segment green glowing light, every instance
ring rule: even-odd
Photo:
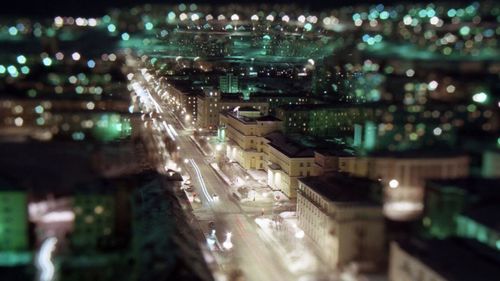
[[[416,141],[418,138],[418,134],[416,133],[411,133],[409,137],[411,141]]]
[[[43,59],[42,62],[45,66],[51,66],[52,64],[52,59],[48,57],[47,57]]]
[[[72,135],[72,139],[75,140],[76,140],[80,141],[85,139],[85,134],[82,132],[74,132]]]
[[[107,27],[108,31],[111,32],[111,33],[116,31],[116,26],[113,24],[109,24]]]
[[[457,13],[455,9],[449,9],[447,13],[448,17],[455,17]]]
[[[130,35],[129,34],[125,32],[125,34],[124,32],[121,36],[122,40],[126,41],[130,39]]]
[[[28,66],[25,66],[21,67],[21,72],[26,75],[27,74],[29,74],[30,70]]]
[[[167,16],[167,21],[170,22],[174,21],[176,17],[176,14],[172,11],[170,11]]]
[[[307,31],[311,31],[312,29],[312,24],[311,23],[307,23],[304,25],[304,29]]]
[[[112,20],[111,19],[109,15],[106,15],[102,17],[103,22],[108,23]]]
[[[7,67],[7,70],[10,75],[13,76],[13,75],[18,73],[18,71],[16,67],[12,65],[11,65]]]
[[[20,64],[25,64],[27,60],[25,56],[24,55],[21,55],[17,56],[17,62]]]
[[[151,22],[147,22],[145,25],[145,29],[148,30],[152,30],[154,26],[153,25]]]
[[[8,31],[11,36],[14,36],[18,34],[18,31],[16,27],[10,27],[8,30]]]
[[[39,105],[35,107],[35,112],[39,114],[42,114],[44,112],[44,108],[40,105]]]
[[[488,95],[487,94],[483,92],[479,92],[479,93],[474,94],[472,98],[473,101],[479,103],[485,103],[487,101],[488,97]]]
[[[465,36],[469,34],[470,32],[470,27],[466,26],[464,26],[460,28],[459,33],[463,36]]]
[[[388,13],[390,12],[384,11],[382,12],[381,12],[379,16],[380,18],[380,19],[384,20],[388,19],[390,14]]]
[[[36,121],[37,125],[41,126],[45,124],[45,119],[42,117],[40,117],[36,119]]]
[[[81,86],[77,86],[75,89],[76,93],[78,94],[82,94],[84,90],[85,89]]]
[[[6,69],[4,65],[0,65],[0,74],[5,74],[6,70]]]

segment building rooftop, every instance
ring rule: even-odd
[[[301,145],[294,142],[283,134],[279,132],[274,132],[265,136],[266,139],[269,140],[269,145],[276,149],[287,156],[291,158],[305,158],[314,157],[314,150],[310,148]]]
[[[493,280],[500,276],[500,253],[476,242],[464,239],[453,238],[444,240],[421,240],[413,239],[406,241],[399,241],[398,244],[404,250],[432,269],[447,280],[460,281],[483,280]]]
[[[500,205],[499,204],[487,206],[480,208],[476,208],[469,210],[465,211],[463,215],[499,233],[500,233]]]
[[[468,155],[464,152],[451,149],[431,149],[427,148],[425,149],[418,149],[398,151],[380,150],[375,151],[371,152],[366,156],[370,157],[391,158],[450,158],[466,156]]]
[[[436,179],[427,181],[426,187],[441,191],[454,190],[459,190],[464,192],[467,197],[470,204],[468,205],[473,205],[478,204],[483,206],[496,203],[500,201],[500,178],[488,178],[466,177],[468,178],[450,179]]]
[[[223,114],[227,116],[231,117],[240,121],[247,124],[250,124],[258,122],[281,122],[281,120],[273,116],[269,115],[252,117],[250,116],[244,116],[244,112],[250,112],[255,113],[259,112],[258,110],[251,108],[243,107],[238,111],[241,113],[237,114],[236,112],[232,111],[227,111]]]
[[[380,183],[371,180],[367,178],[356,177],[340,173],[334,173],[323,176],[315,176],[299,178],[299,181],[306,185],[330,201],[336,203],[350,203],[374,205],[380,205],[378,198],[381,190],[381,186]]]

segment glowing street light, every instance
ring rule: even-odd
[[[226,239],[223,243],[222,245],[226,250],[230,250],[233,246],[233,243],[231,241],[232,233],[230,232],[229,231],[226,235]]]
[[[392,179],[389,183],[389,187],[393,189],[397,188],[399,186],[399,182],[395,179]]]
[[[303,230],[297,229],[296,233],[295,231],[295,236],[297,239],[301,239],[304,238],[305,234]]]

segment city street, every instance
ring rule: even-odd
[[[257,225],[253,219],[261,215],[261,210],[245,211],[233,197],[230,188],[214,171],[210,166],[211,159],[203,155],[190,138],[192,131],[183,129],[166,105],[154,94],[150,94],[151,107],[161,114],[161,118],[167,125],[169,133],[174,136],[178,152],[177,162],[174,166],[181,167],[182,171],[188,173],[191,181],[201,201],[200,207],[193,204],[195,217],[206,236],[210,232],[209,223],[213,221],[215,225],[217,239],[222,243],[226,238],[226,233],[232,233],[232,240],[234,247],[228,250],[218,249],[214,254],[221,269],[228,274],[235,270],[243,270],[245,280],[297,280],[301,277],[291,273],[276,250],[279,245],[262,239],[265,234]],[[158,134],[160,130],[151,130],[151,134]],[[152,93],[152,87],[142,93]],[[162,138],[152,137],[151,140],[157,140]],[[171,164],[170,159],[164,161]],[[273,210],[266,210],[267,214]]]

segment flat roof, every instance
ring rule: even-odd
[[[450,149],[444,149],[434,148],[436,149],[428,148],[421,148],[423,149],[418,149],[399,151],[380,150],[371,152],[366,156],[370,157],[393,158],[453,158],[467,156],[467,154],[461,151]]]
[[[262,116],[256,117],[250,117],[241,115],[241,114],[237,115],[236,112],[230,111],[225,111],[227,112],[221,114],[234,118],[244,123],[245,123],[249,124],[259,122],[281,122],[281,120],[273,116],[269,115]],[[252,110],[249,110],[245,108],[246,109],[240,109],[240,111],[248,111],[257,112],[259,111],[252,108],[249,108]]]
[[[269,144],[271,146],[287,156],[291,158],[310,158],[314,157],[314,150],[310,148],[301,145],[294,142],[283,134],[279,132],[274,132],[265,136],[266,139],[270,141]]]
[[[315,176],[299,178],[298,180],[331,202],[346,203],[352,203],[366,205],[381,205],[376,195],[381,189],[380,183],[366,178],[356,177],[341,173],[334,173],[322,176]]]
[[[500,233],[500,207],[499,203],[494,205],[491,205],[479,208],[475,208],[468,210],[463,213],[463,216],[469,217],[471,219],[495,231]]]
[[[447,280],[460,281],[483,280],[496,280],[500,275],[500,252],[496,251],[476,242],[465,239],[453,238],[442,240],[429,240],[411,239],[397,242],[401,249],[413,256],[436,272]]]

